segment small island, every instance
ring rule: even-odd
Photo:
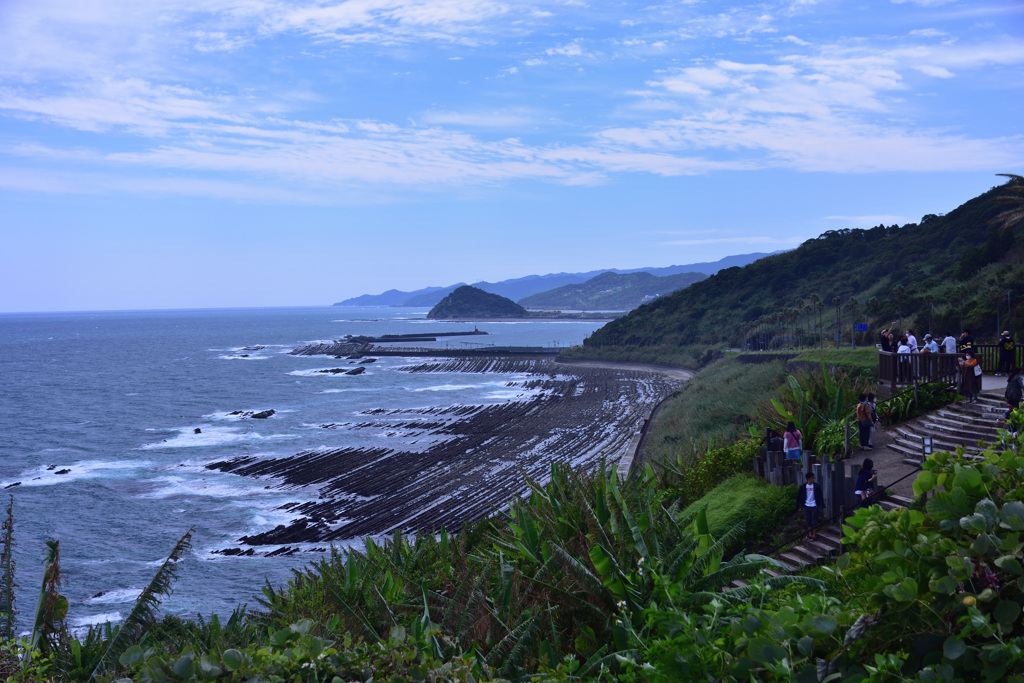
[[[508,298],[467,285],[459,287],[453,291],[432,308],[427,315],[428,319],[503,318],[524,318],[530,316],[526,309]]]

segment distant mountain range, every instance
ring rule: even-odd
[[[661,277],[646,272],[626,273],[605,272],[579,284],[570,284],[523,298],[518,303],[530,309],[551,310],[620,311],[631,310],[644,303],[687,287],[709,276],[700,272],[687,272]]]
[[[712,275],[722,269],[745,265],[772,254],[766,253],[751,253],[726,257],[717,261],[662,267],[649,267],[633,269],[607,269],[578,273],[562,273],[542,275],[533,275],[501,281],[496,283],[482,282],[472,283],[474,287],[518,301],[530,296],[569,285],[578,285],[605,273],[628,274],[641,272],[660,277],[672,276],[684,273],[700,273]],[[466,284],[461,282],[444,287],[430,287],[408,292],[392,289],[376,295],[362,295],[339,302],[334,306],[373,306],[432,307],[457,288]]]

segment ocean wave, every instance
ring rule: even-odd
[[[141,446],[140,450],[147,450],[169,448],[195,448],[217,446],[235,443],[293,439],[298,437],[293,434],[262,435],[251,431],[242,431],[238,428],[219,426],[204,426],[199,433],[195,433],[195,427],[178,428],[178,435],[162,441]]]
[[[353,364],[348,368],[344,368],[342,372],[326,372],[329,370],[335,370],[339,369],[337,366],[333,367],[315,368],[311,369],[297,370],[290,371],[288,374],[292,376],[307,377],[323,377],[346,376],[346,371],[358,368],[366,368],[366,366]],[[364,370],[364,372],[359,374],[368,376],[374,374],[368,370]]]
[[[4,481],[0,481],[0,489],[17,484],[25,487],[49,486],[83,480],[110,477],[114,473],[127,474],[136,470],[148,468],[152,463],[148,461],[81,461],[66,465],[43,465],[25,471],[17,477]]]
[[[84,604],[110,604],[134,602],[143,590],[139,588],[129,588],[113,590],[99,594],[84,600]]]
[[[84,617],[69,619],[69,624],[72,628],[79,629],[87,628],[91,626],[100,625],[109,622],[113,623],[120,622],[122,619],[120,612],[115,611],[113,612],[106,612]]]
[[[158,477],[148,482],[158,487],[151,491],[137,495],[136,498],[160,500],[180,496],[198,496],[214,498],[226,498],[231,499],[241,497],[250,498],[261,493],[271,493],[261,485],[257,488],[250,482],[240,478],[232,477],[238,483],[233,483],[229,480],[208,472],[208,477],[201,478],[172,476]],[[276,490],[274,494],[281,495]]]
[[[425,392],[429,391],[434,392],[467,390],[477,389],[481,385],[467,385],[445,384],[443,385],[438,385],[413,389],[414,392]]]

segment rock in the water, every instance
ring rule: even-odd
[[[361,367],[354,368],[344,373],[347,375],[359,375],[365,372],[365,367],[360,366]]]
[[[71,472],[71,469],[65,469],[57,470],[54,474],[59,475],[66,474]]]
[[[276,411],[272,409],[262,411],[253,413],[251,418],[258,419],[265,419],[275,414]]]
[[[15,482],[13,483],[8,485],[3,488],[8,489],[21,485],[21,482]]]

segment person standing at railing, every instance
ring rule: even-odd
[[[944,360],[943,366],[943,372],[950,372],[954,370],[956,366],[956,360],[954,356],[957,352],[956,345],[958,344],[952,334],[947,333],[946,337],[942,341],[945,353],[952,357]]]
[[[899,343],[897,350],[897,355],[898,375],[900,383],[906,383],[911,375],[911,351],[906,337],[901,337]]]
[[[965,358],[960,361],[961,372],[959,392],[967,398],[967,403],[975,403],[980,389],[982,369],[974,355],[973,349],[968,349],[964,351]]]
[[[921,358],[920,360],[922,373],[929,381],[934,378],[937,359],[936,354],[938,354],[938,345],[933,339],[931,334],[924,335],[924,343],[920,350]]]
[[[1016,344],[1009,331],[1003,331],[998,343],[999,351],[999,359],[998,370],[995,376],[1001,376],[1011,371],[1015,364],[1016,358]]]
[[[893,352],[895,349],[892,343],[893,336],[892,331],[896,323],[894,321],[887,330],[881,331],[881,350],[885,352]]]
[[[919,349],[917,339],[914,334],[912,329],[908,327],[906,335],[907,343],[910,347],[911,353],[916,353]]]
[[[964,329],[958,341],[958,352],[963,353],[969,350],[974,351],[974,338],[969,329]]]

